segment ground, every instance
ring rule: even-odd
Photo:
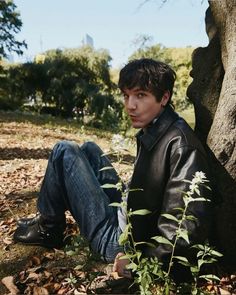
[[[36,205],[37,196],[45,171],[48,157],[53,146],[60,140],[73,140],[80,144],[89,140],[96,141],[105,152],[109,152],[111,148],[112,133],[94,129],[89,129],[76,123],[56,120],[50,117],[35,116],[18,113],[8,113],[0,112],[0,238],[0,286],[0,294],[32,294],[36,295],[59,294],[133,294],[136,290],[129,287],[132,282],[117,277],[112,271],[112,266],[104,263],[92,254],[78,233],[78,229],[71,216],[67,213],[67,221],[68,225],[67,236],[74,237],[72,244],[63,250],[50,250],[39,247],[27,246],[14,243],[12,239],[17,219],[27,215],[33,215],[36,211]],[[114,165],[124,180],[129,178],[135,151],[135,144],[131,141],[131,145],[125,144],[128,149],[123,155],[123,162],[119,156],[112,156]],[[220,294],[235,294],[236,276],[232,274],[221,278],[221,282],[217,286],[210,284],[206,285],[206,290]]]
[[[45,249],[38,247],[27,247],[13,242],[12,236],[16,227],[16,219],[33,214],[37,211],[35,206],[38,192],[45,172],[48,157],[53,146],[60,140],[73,140],[80,144],[89,140],[96,141],[105,152],[109,151],[110,142],[112,134],[108,132],[89,130],[77,124],[59,121],[49,117],[42,117],[10,113],[0,113],[0,209],[1,213],[0,222],[0,279],[10,276],[14,276],[14,282],[19,290],[25,294],[46,294],[45,288],[54,294],[66,294],[76,288],[82,293],[94,293],[96,289],[103,293],[117,292],[117,287],[121,293],[120,281],[110,279],[111,267],[94,258],[88,259],[89,252],[86,247],[81,247],[81,241],[78,247],[76,245],[63,251]],[[71,216],[67,213],[68,230],[67,234],[74,236],[77,232],[77,228]],[[123,173],[122,177],[126,177],[126,164],[115,161],[114,166]],[[0,294],[6,293],[6,288],[0,284]],[[109,281],[109,287],[105,281]],[[124,283],[125,289],[128,283]]]

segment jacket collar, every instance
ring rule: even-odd
[[[169,106],[167,106],[160,116],[155,122],[151,124],[145,129],[145,133],[142,129],[136,135],[137,138],[139,142],[140,141],[147,150],[151,150],[153,147],[161,138],[166,132],[171,125],[177,120],[179,119],[179,118],[178,114],[174,112],[174,110]]]

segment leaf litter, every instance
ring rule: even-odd
[[[73,140],[80,144],[89,140],[95,140],[105,151],[109,151],[109,138],[103,134],[99,136],[90,132],[86,133],[82,127],[81,131],[66,124],[57,126],[48,124],[46,126],[33,121],[26,121],[22,116],[22,121],[13,114],[1,113],[0,122],[0,241],[0,281],[0,294],[31,294],[36,295],[63,294],[133,294],[136,290],[128,288],[131,284],[130,280],[120,278],[117,274],[112,272],[112,265],[105,264],[91,254],[87,246],[83,245],[75,249],[49,250],[43,248],[18,245],[13,242],[12,236],[16,228],[16,220],[23,216],[34,216],[37,196],[45,171],[48,157],[53,146],[60,140]],[[236,294],[236,274],[223,275],[218,285],[208,282],[204,288],[211,294]],[[78,229],[71,215],[67,211],[66,216],[68,228],[66,234],[68,241],[79,235]],[[122,178],[127,179],[130,175],[129,163],[123,164],[117,161],[113,164],[120,174]],[[69,256],[67,253],[75,253]]]

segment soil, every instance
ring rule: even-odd
[[[0,112],[0,231],[0,281],[9,276],[13,276],[14,282],[21,294],[47,294],[44,289],[37,293],[38,288],[45,288],[56,294],[69,294],[78,283],[66,283],[72,275],[78,277],[74,270],[80,260],[83,265],[83,272],[79,266],[80,276],[80,294],[92,293],[96,284],[100,283],[102,292],[113,292],[111,286],[107,286],[104,282],[110,281],[111,267],[95,259],[88,259],[88,253],[82,249],[76,249],[76,255],[67,255],[66,251],[50,250],[34,246],[27,246],[14,243],[12,237],[15,230],[17,219],[27,216],[33,216],[36,211],[37,196],[45,171],[50,152],[55,144],[61,140],[72,140],[80,144],[86,141],[96,141],[105,152],[109,151],[112,133],[90,130],[72,123],[58,121],[50,117],[43,119],[36,116]],[[75,238],[78,234],[78,229],[71,216],[67,213],[67,221],[69,225],[69,234]],[[121,173],[121,177],[127,177],[127,163],[119,163],[116,157],[114,165]],[[7,294],[7,290],[4,285],[0,283],[0,294]],[[122,288],[127,288],[127,283],[122,282]],[[132,154],[127,154],[129,160],[133,158]],[[113,290],[121,284],[113,284]],[[45,278],[45,272],[47,272],[50,280]],[[92,272],[94,277],[90,278]],[[48,287],[49,283],[54,285]]]

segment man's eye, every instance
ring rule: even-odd
[[[145,93],[138,93],[137,96],[139,98],[143,98],[145,95]]]
[[[127,94],[123,94],[123,97],[125,100],[128,99],[128,95]]]

